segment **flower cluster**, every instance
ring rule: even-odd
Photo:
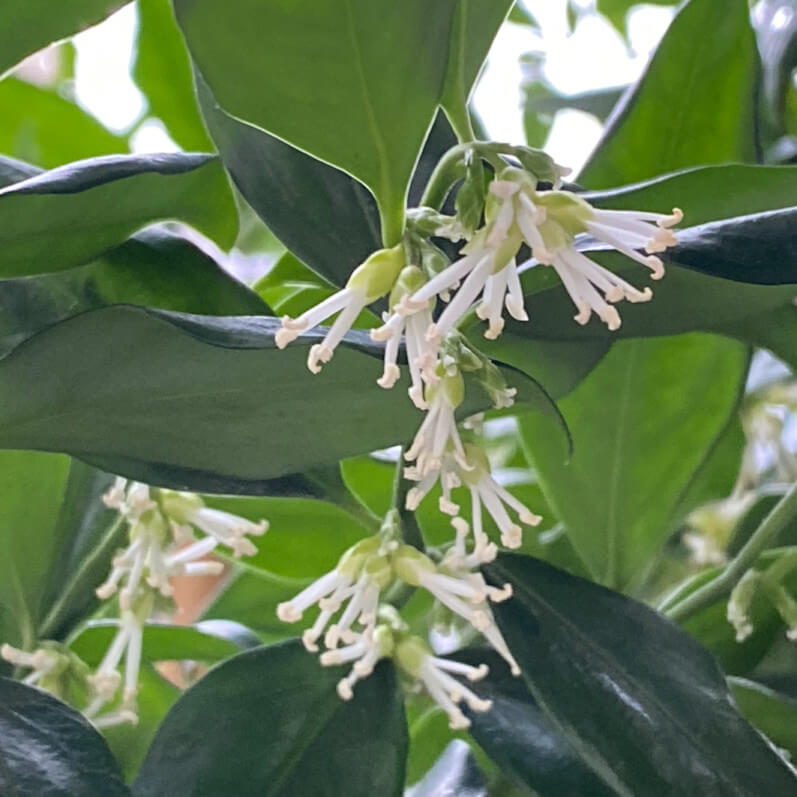
[[[98,727],[137,721],[136,698],[142,653],[144,627],[158,600],[173,595],[172,577],[219,574],[224,569],[221,561],[208,561],[206,556],[220,545],[230,549],[235,556],[255,553],[257,549],[248,537],[264,534],[269,526],[265,521],[254,523],[229,513],[206,507],[198,496],[187,493],[153,489],[142,483],[118,478],[102,499],[107,506],[117,510],[127,526],[129,544],[114,556],[111,572],[105,582],[96,589],[97,596],[105,601],[118,592],[120,615],[118,629],[97,670],[91,674],[83,667],[81,678],[91,697],[83,712]],[[64,678],[79,671],[75,655],[50,644],[28,653],[4,644],[0,653],[7,661],[32,670],[25,682],[38,684],[57,694],[63,691]],[[114,700],[123,684],[121,700],[114,711],[100,713]],[[124,679],[118,671],[124,657]]]
[[[417,549],[399,542],[396,514],[390,513],[380,533],[357,543],[342,556],[335,569],[324,575],[289,601],[279,604],[277,615],[284,622],[297,622],[311,606],[317,605],[320,611],[312,626],[303,633],[303,642],[308,651],[318,652],[321,638],[326,649],[320,655],[320,663],[326,667],[354,662],[350,673],[339,682],[338,692],[342,699],[351,699],[355,682],[370,674],[379,659],[393,656],[399,663],[408,661],[404,645],[405,627],[391,606],[380,603],[380,598],[388,587],[396,581],[426,590],[445,608],[471,625],[505,658],[514,673],[519,669],[494,621],[489,603],[505,600],[512,595],[510,584],[499,588],[488,585],[478,570],[480,558],[466,552],[463,529],[460,524],[456,543],[438,563]],[[437,677],[438,669],[468,674],[473,669],[453,662],[443,662],[430,655],[410,672],[427,686],[429,692],[436,700],[442,688],[450,697],[441,703],[449,712],[453,727],[462,727],[464,718],[458,710],[453,710],[460,694],[469,695],[461,687],[453,688],[451,675]],[[476,710],[484,703],[474,697],[468,704]],[[413,642],[415,651],[420,643]]]
[[[311,346],[307,365],[315,374],[329,359],[358,314],[369,302],[388,296],[382,325],[370,331],[373,340],[384,343],[384,368],[377,385],[390,390],[400,380],[400,345],[403,339],[409,373],[409,398],[426,415],[405,454],[404,477],[416,484],[406,494],[406,510],[414,511],[436,485],[440,486],[439,510],[452,518],[456,540],[438,563],[385,532],[355,545],[333,570],[277,610],[285,622],[296,622],[309,607],[317,603],[321,612],[303,637],[307,649],[315,652],[322,637],[327,650],[321,654],[322,665],[356,663],[338,688],[342,697],[350,698],[355,681],[369,673],[378,659],[391,656],[421,683],[450,716],[453,728],[467,723],[457,704],[463,697],[474,711],[485,705],[452,677],[451,672],[475,678],[471,668],[433,657],[421,640],[404,638],[395,622],[380,622],[380,595],[394,579],[430,592],[442,606],[483,634],[517,674],[518,668],[492,618],[489,602],[509,598],[512,589],[488,587],[477,568],[495,558],[498,549],[484,530],[484,508],[499,529],[501,545],[512,549],[522,545],[522,526],[536,526],[542,519],[495,481],[483,449],[459,431],[457,417],[466,397],[463,373],[471,372],[487,391],[496,409],[512,406],[516,390],[507,387],[499,370],[489,360],[465,345],[456,327],[471,310],[486,323],[485,338],[496,339],[505,328],[504,310],[519,323],[529,321],[520,279],[521,269],[537,264],[554,268],[576,309],[575,320],[583,326],[594,314],[612,331],[622,323],[615,305],[618,301],[647,302],[653,297],[649,286],[641,290],[581,253],[581,240],[595,239],[648,268],[653,279],[661,279],[665,270],[659,254],[677,242],[671,228],[683,219],[680,209],[668,214],[595,209],[579,195],[561,190],[538,191],[535,176],[522,169],[506,166],[497,170],[485,197],[483,226],[474,230],[473,216],[448,218],[427,207],[415,212],[416,229],[406,234],[404,244],[376,252],[354,271],[345,288],[295,319],[284,317],[275,341],[280,348],[333,315],[340,313],[320,344]],[[469,238],[453,263],[427,237]],[[470,525],[462,516],[453,491],[464,486],[470,494]],[[517,264],[524,244],[532,259]],[[443,308],[435,315],[438,299]]]

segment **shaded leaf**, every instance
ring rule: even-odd
[[[496,618],[533,694],[580,755],[620,795],[654,794],[758,797],[762,794],[790,794],[797,786],[797,774],[737,712],[720,669],[708,653],[690,637],[649,608],[595,584],[568,575],[530,557],[505,554],[485,568],[491,583],[512,582],[514,599],[495,606]]]
[[[0,130],[0,152],[49,168],[92,156],[128,152],[127,140],[109,131],[91,115],[57,93],[8,76],[0,83],[0,105],[3,109],[3,124]]]
[[[423,779],[407,791],[407,797],[474,797],[488,797],[483,775],[479,770],[467,744],[460,740],[453,740],[447,747]]]
[[[0,75],[26,57],[54,42],[73,35],[84,29],[97,23],[125,4],[126,0],[73,0],[68,3],[59,3],[55,8],[50,0],[5,0],[0,11]]]
[[[118,766],[102,737],[78,712],[45,692],[12,680],[0,677],[0,790],[7,795],[35,795],[43,797],[84,797],[88,794],[99,794],[116,797],[130,794],[121,777]]]
[[[150,483],[183,486],[201,492],[253,493],[270,492],[270,479],[407,439],[418,425],[419,413],[407,400],[401,385],[390,391],[377,390],[372,384],[381,371],[381,350],[363,332],[350,332],[330,367],[315,377],[305,367],[307,347],[323,333],[313,332],[282,352],[274,347],[273,336],[280,323],[273,318],[216,318],[118,306],[91,311],[53,326],[26,340],[0,362],[0,446],[66,450],[106,470]],[[519,389],[518,399],[551,410],[550,402],[534,383],[515,372],[508,377]],[[486,393],[473,390],[461,411],[466,415],[488,405]]]
[[[218,160],[210,155],[176,153],[156,155],[105,156],[63,166],[0,189],[0,275],[14,276],[65,269],[88,261],[121,242],[138,229],[154,221],[165,219],[178,219],[193,225],[223,246],[232,246],[237,228],[237,219],[225,175]]]
[[[132,790],[139,797],[189,793],[198,797],[223,794],[250,795],[346,795],[365,797],[375,794],[398,797],[402,792],[407,742],[402,700],[392,667],[383,663],[356,690],[353,701],[341,701],[335,689],[341,668],[324,668],[295,640],[275,646],[255,649],[239,655],[212,670],[176,702],[159,729]],[[207,717],[214,717],[214,732],[207,733]]]
[[[373,197],[365,187],[345,173],[226,113],[219,107],[202,78],[197,74],[198,94],[203,115],[224,164],[242,195],[284,245],[312,269],[336,285],[344,285],[353,269],[381,244],[379,217]]]

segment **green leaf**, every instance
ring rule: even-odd
[[[444,797],[448,795],[459,797],[487,797],[487,791],[483,776],[478,767],[467,743],[460,740],[453,740],[448,745],[424,778],[409,790],[408,797]]]
[[[119,546],[125,543],[127,530],[118,513],[105,507],[101,499],[113,482],[113,476],[74,460],[70,464],[60,512],[52,532],[55,543],[42,597],[43,616],[37,630],[37,639],[63,639],[75,624],[86,616],[99,603],[94,591],[106,578],[111,566],[111,560]]]
[[[322,333],[314,331],[284,351],[275,349],[273,337],[280,324],[275,318],[216,318],[117,306],[87,312],[48,328],[18,346],[0,362],[0,446],[68,450],[103,469],[151,483],[165,483],[204,492],[259,493],[271,491],[267,480],[408,439],[418,425],[420,413],[406,400],[405,382],[388,392],[372,385],[381,370],[382,351],[364,332],[350,332],[330,367],[315,377],[306,368],[307,349]],[[536,384],[514,371],[508,379],[519,388],[518,401],[551,409],[550,403]],[[488,406],[486,393],[472,390],[461,412],[468,414]]]
[[[619,588],[627,588],[674,530],[679,519],[674,510],[709,448],[724,429],[730,415],[736,411],[738,391],[742,390],[748,362],[746,348],[714,336],[693,335],[676,338],[617,343],[589,376],[560,405],[573,439],[574,455],[566,461],[560,439],[546,421],[529,414],[519,419],[522,436],[546,494],[576,549],[597,581]]]
[[[0,152],[49,168],[92,156],[128,152],[127,139],[110,132],[92,116],[55,92],[9,77],[0,82],[0,105],[3,109],[3,124],[0,130]]]
[[[110,749],[122,769],[126,782],[132,781],[139,769],[149,747],[164,717],[180,694],[180,690],[160,675],[151,665],[143,664],[139,672],[138,689],[136,696],[136,713],[139,719],[135,726],[125,723],[105,728],[103,733]]]
[[[514,599],[493,607],[498,623],[521,668],[532,693],[584,760],[621,796],[699,794],[704,797],[759,797],[763,794],[790,794],[797,788],[797,774],[738,713],[730,697],[724,677],[713,659],[699,644],[655,612],[615,592],[566,574],[530,557],[505,554],[485,568],[491,583],[513,583]]]
[[[221,107],[233,116],[268,131],[319,158],[348,171],[372,189],[387,223],[386,242],[393,244],[399,233],[406,190],[414,165],[437,106],[446,70],[447,48],[439,45],[448,40],[454,8],[454,0],[442,0],[431,5],[423,0],[406,0],[399,6],[389,0],[338,0],[320,5],[312,0],[263,4],[257,0],[230,0],[221,19],[214,0],[175,0],[175,12],[193,58]]]
[[[742,678],[729,678],[729,685],[735,700],[744,716],[770,739],[775,744],[789,753],[793,759],[797,754],[797,700],[777,692],[759,683]]]
[[[287,251],[255,285],[254,289],[268,304],[272,308],[276,316],[289,315],[295,317],[332,295],[339,289],[330,282],[317,274],[292,254]],[[380,325],[379,317],[366,308],[358,316],[353,325],[354,328],[368,328]]]
[[[138,28],[135,57],[132,73],[136,84],[146,97],[149,113],[159,118],[164,124],[172,139],[184,149],[190,151],[208,151],[212,146],[200,115],[194,90],[191,65],[184,43],[177,27],[169,0],[137,0]]]
[[[492,701],[492,706],[488,712],[469,712],[471,723],[469,733],[502,770],[516,781],[527,786],[542,797],[611,797],[615,794],[576,754],[573,748],[533,698],[522,679],[512,676],[504,661],[492,651],[472,649],[457,652],[455,659],[471,664],[488,663],[489,675],[474,687],[479,696]]]
[[[131,304],[185,312],[196,312],[210,315],[261,314],[268,312],[268,306],[252,291],[229,275],[215,261],[186,239],[158,229],[150,229],[141,232],[93,263],[53,273],[0,281],[0,354],[4,354],[40,330],[86,311],[116,304]]]
[[[245,566],[258,568],[278,576],[288,578],[301,578],[318,577],[334,568],[342,554],[353,544],[378,529],[364,526],[344,510],[329,502],[308,499],[271,497],[257,498],[236,498],[207,496],[208,505],[248,518],[255,522],[265,518],[269,523],[269,532],[255,541],[258,549],[257,553],[245,559]]]
[[[626,96],[608,124],[599,147],[581,172],[578,181],[589,188],[599,188],[632,180],[644,179],[666,171],[693,166],[756,158],[755,121],[757,111],[756,86],[758,75],[758,58],[755,40],[750,24],[748,0],[690,0],[675,18],[656,51],[645,73]]]
[[[402,793],[407,741],[402,699],[393,669],[387,663],[380,664],[369,678],[358,685],[352,701],[341,701],[335,688],[341,668],[324,668],[295,640],[283,644],[245,652],[215,668],[178,700],[160,727],[132,789],[136,797],[165,797],[180,793],[211,797],[223,794],[294,797],[337,795],[398,797]],[[213,728],[206,724],[213,717]]]
[[[241,647],[228,639],[220,636],[205,632],[196,627],[154,623],[147,623],[144,628],[142,654],[145,660],[152,662],[170,660],[192,660],[208,662],[215,662],[240,653]],[[71,649],[92,668],[99,666],[119,627],[119,622],[111,620],[89,621],[69,643]]]
[[[0,678],[0,791],[6,795],[36,795],[40,797],[84,797],[89,794],[118,797],[130,794],[121,777],[118,766],[103,739],[78,712],[41,690],[4,678]]]
[[[440,103],[455,126],[467,131],[470,126],[467,104],[473,86],[486,58],[491,44],[500,26],[512,7],[514,0],[458,0],[451,27],[448,62]]]
[[[96,24],[125,4],[125,0],[73,0],[68,3],[59,3],[55,8],[50,0],[4,0],[0,13],[0,75],[26,57],[55,41],[71,36],[88,27]]]
[[[152,222],[165,219],[178,219],[192,225],[225,247],[233,245],[237,228],[237,216],[226,178],[218,160],[210,155],[176,153],[156,155],[106,156],[63,166],[0,189],[0,275],[7,277],[65,269],[89,261],[126,239],[130,234]]]
[[[0,597],[0,633],[4,642],[27,648],[36,644],[38,626],[45,607],[42,599],[47,587],[47,577],[58,549],[58,541],[54,534],[71,463],[67,457],[24,451],[5,451],[0,454]]]
[[[340,170],[320,161],[259,129],[227,114],[217,104],[204,81],[197,75],[198,94],[204,118],[225,166],[244,198],[285,246],[312,269],[336,285],[343,285],[355,267],[381,246],[379,214],[372,195],[364,186]]]

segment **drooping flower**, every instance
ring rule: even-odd
[[[318,648],[317,642],[325,631],[324,643],[327,648],[335,648],[341,640],[349,645],[358,642],[361,634],[373,633],[376,625],[380,591],[393,579],[389,555],[396,545],[395,541],[380,533],[360,541],[345,552],[334,569],[314,582],[289,601],[280,603],[277,608],[277,615],[282,622],[290,623],[299,621],[306,610],[317,603],[321,610],[313,626],[305,631],[302,638],[307,651],[316,652]],[[333,617],[345,603],[346,607],[336,623],[329,625]],[[355,622],[364,628],[362,632],[355,631]]]
[[[497,652],[506,660],[514,674],[519,674],[519,668],[493,618],[487,601],[500,602],[512,596],[511,584],[505,584],[502,589],[488,585],[481,574],[470,569],[471,562],[460,560],[456,554],[437,565],[427,556],[411,546],[399,546],[393,557],[393,565],[396,575],[406,583],[427,590],[444,606],[470,624],[486,638]]]
[[[53,647],[40,647],[33,651],[25,651],[5,643],[0,648],[0,658],[18,667],[30,669],[30,673],[23,679],[23,683],[30,685],[41,685],[45,688],[44,683],[55,676],[56,677],[70,664],[66,655]]]
[[[416,266],[407,266],[402,270],[390,295],[389,308],[383,315],[384,325],[371,331],[372,340],[386,341],[383,376],[376,381],[382,388],[391,389],[401,375],[397,363],[398,351],[402,335],[405,334],[407,358],[411,380],[411,385],[408,392],[413,403],[420,409],[428,409],[424,397],[423,374],[429,382],[429,375],[437,360],[426,338],[427,331],[432,324],[431,301],[408,306],[407,300],[426,280],[421,269]]]
[[[426,385],[425,395],[429,408],[425,417],[411,445],[404,455],[408,462],[415,462],[415,469],[410,472],[419,480],[431,474],[435,474],[435,480],[443,465],[444,459],[448,452],[464,467],[468,467],[464,455],[464,448],[458,432],[454,413],[464,399],[464,381],[458,368],[454,367],[447,371],[443,363],[439,363],[436,372],[437,382]]]
[[[339,681],[337,687],[337,693],[342,700],[352,700],[354,685],[371,674],[378,661],[391,655],[394,649],[393,628],[386,624],[379,624],[372,628],[368,628],[351,643],[344,647],[325,651],[320,657],[320,663],[324,666],[332,666],[355,662],[349,674]]]
[[[304,332],[314,328],[333,315],[340,313],[320,344],[311,345],[307,361],[308,369],[315,374],[319,373],[323,364],[330,361],[336,348],[359,314],[367,305],[387,294],[391,289],[405,263],[403,247],[399,245],[390,249],[383,249],[375,252],[353,271],[344,288],[308,310],[295,319],[288,316],[282,317],[282,327],[275,336],[275,342],[278,348],[282,349]]]
[[[492,702],[478,697],[472,690],[456,679],[454,675],[462,676],[471,681],[478,681],[489,673],[486,665],[475,667],[459,662],[435,656],[429,647],[419,636],[409,636],[397,641],[393,657],[403,672],[421,684],[432,698],[449,716],[449,726],[453,729],[463,729],[470,726],[470,721],[463,713],[458,704],[464,701],[472,711],[485,712],[491,708]]]

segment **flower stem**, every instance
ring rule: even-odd
[[[674,621],[683,622],[704,608],[727,596],[749,568],[755,564],[761,554],[770,546],[781,531],[797,517],[797,483],[795,483],[766,517],[746,543],[721,574],[689,595],[666,611],[667,616]]]
[[[421,551],[425,550],[423,536],[414,513],[406,509],[406,498],[409,487],[409,481],[403,477],[403,456],[405,448],[401,447],[395,469],[391,504],[398,512],[401,525],[401,531],[405,542]]]

